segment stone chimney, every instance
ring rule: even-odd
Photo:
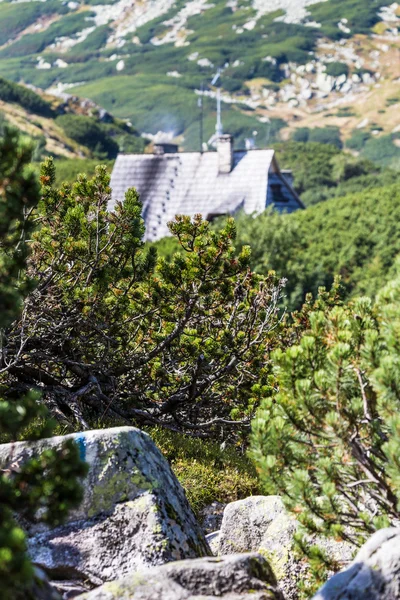
[[[220,136],[217,141],[217,148],[219,168],[219,174],[228,174],[232,171],[233,165],[233,136],[224,134]]]
[[[175,153],[178,153],[178,145],[173,143],[167,142],[159,142],[154,144],[153,153],[159,155]]]

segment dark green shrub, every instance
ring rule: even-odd
[[[309,140],[310,142],[314,142],[322,144],[326,144],[334,146],[340,149],[343,145],[341,139],[340,131],[338,127],[326,127],[322,128],[316,128],[310,129]]]
[[[362,130],[354,130],[350,138],[346,140],[345,145],[348,148],[352,150],[361,151],[364,147],[366,143],[371,137],[371,133],[367,131],[360,129]]]
[[[303,589],[307,598],[325,580],[330,562],[321,551],[309,547],[301,534],[314,534],[351,542],[355,548],[362,545],[373,532],[384,527],[396,526],[400,517],[400,470],[398,457],[400,450],[400,354],[398,345],[400,282],[397,278],[384,289],[375,305],[367,298],[358,299],[346,306],[321,299],[314,306],[309,303],[295,319],[297,331],[290,346],[274,353],[276,391],[264,399],[253,426],[253,453],[267,494],[279,494],[302,526],[302,530],[296,538],[301,548],[310,558],[310,565],[314,575],[313,589]]]
[[[400,148],[393,143],[393,135],[382,135],[377,137],[371,137],[365,144],[361,154],[366,158],[374,162],[379,165],[388,166],[399,167],[400,163]]]
[[[305,143],[309,141],[310,133],[310,129],[306,127],[300,127],[302,128],[297,128],[293,133],[291,139],[295,142],[301,143]]]
[[[0,56],[5,57],[25,57],[31,54],[36,54],[41,52],[48,46],[53,43],[57,38],[65,36],[72,36],[88,26],[86,18],[93,15],[88,11],[83,11],[66,16],[62,19],[53,23],[45,30],[37,33],[27,34],[8,46],[7,46],[0,51]]]
[[[30,25],[34,23],[39,17],[52,14],[66,14],[70,9],[57,0],[46,0],[46,2],[30,2],[24,3],[23,10],[18,3],[10,3],[2,2],[1,10],[0,29],[0,46],[13,39],[21,32]]]
[[[335,40],[348,37],[355,34],[360,33],[368,34],[373,26],[380,20],[378,14],[381,7],[386,5],[385,0],[370,0],[368,3],[363,0],[331,0],[328,2],[322,2],[310,6],[309,10],[312,19],[321,24],[321,30],[322,34]],[[347,18],[346,27],[350,29],[350,33],[343,32],[337,25],[343,18]]]
[[[105,127],[98,123],[92,118],[79,115],[68,114],[57,117],[56,121],[63,129],[68,136],[75,141],[87,147],[99,157],[104,156],[108,158],[115,158],[118,153],[119,148],[117,143],[107,134]]]
[[[349,72],[349,68],[347,64],[346,63],[338,62],[332,62],[326,64],[326,74],[336,78],[342,75],[344,75],[348,76]]]
[[[37,596],[32,590],[34,575],[31,563],[28,557],[24,531],[15,518],[16,514],[26,522],[38,519],[48,524],[57,525],[65,518],[70,508],[76,506],[82,498],[82,491],[77,479],[86,473],[86,466],[80,461],[78,447],[69,439],[59,451],[47,450],[23,464],[9,466],[0,472],[0,577],[2,598],[17,600],[34,600]],[[0,138],[0,292],[1,302],[0,322],[2,343],[6,338],[13,321],[18,318],[24,297],[33,286],[26,276],[27,247],[23,240],[31,236],[34,226],[33,220],[26,218],[27,213],[32,211],[39,200],[39,187],[35,172],[28,166],[31,156],[30,148],[21,143],[16,132],[6,128]],[[3,362],[0,380],[0,434],[2,442],[14,442],[28,432],[30,440],[51,435],[52,426],[47,417],[47,412],[41,404],[38,392],[29,390],[29,384],[24,395],[11,390],[6,379],[12,363]]]
[[[53,116],[53,112],[49,103],[47,102],[37,94],[31,90],[25,87],[4,79],[0,77],[0,99],[6,102],[16,103],[29,111],[39,115],[49,117]]]

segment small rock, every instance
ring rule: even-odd
[[[203,529],[206,534],[213,532],[220,529],[222,523],[223,515],[226,504],[215,501],[204,508],[200,512],[199,519]]]
[[[218,555],[220,536],[220,531],[214,531],[214,532],[207,534],[206,537],[207,542],[214,556]]]
[[[80,597],[80,600],[209,600],[222,598],[226,600],[284,600],[277,587],[276,580],[267,562],[262,556],[255,554],[248,554],[218,558],[208,558],[180,561],[129,576],[119,581],[108,583]]]

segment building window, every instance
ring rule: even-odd
[[[283,203],[288,202],[288,198],[283,194],[282,185],[280,184],[271,184],[271,190],[273,198],[274,203]]]
[[[221,217],[226,216],[226,213],[210,213],[206,216],[206,220],[211,223],[217,219]]]

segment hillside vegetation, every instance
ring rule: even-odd
[[[16,127],[30,139],[36,148],[33,158],[37,162],[49,155],[63,162],[60,166],[60,181],[73,179],[79,172],[86,171],[94,174],[94,167],[100,160],[105,161],[111,166],[111,160],[116,158],[118,151],[133,152],[143,152],[147,143],[129,123],[113,116],[92,102],[68,95],[63,99],[36,91],[10,81],[0,78],[0,121],[2,128],[7,123]],[[89,161],[94,160],[95,164]]]
[[[339,274],[347,296],[364,295],[374,296],[396,272],[396,258],[400,251],[400,182],[391,186],[367,189],[339,198],[335,198],[289,215],[280,215],[265,213],[256,218],[242,216],[237,220],[239,245],[250,244],[252,249],[252,265],[258,272],[265,273],[272,268],[288,280],[286,291],[290,307],[299,307],[308,292],[316,294],[321,284],[331,288],[335,275]]]
[[[0,29],[0,75],[58,93],[72,88],[76,94],[90,98],[118,117],[129,119],[140,132],[154,135],[160,130],[178,137],[186,149],[199,149],[199,93],[204,90],[205,142],[214,134],[216,88],[211,81],[217,69],[222,68],[223,119],[226,130],[236,135],[238,146],[243,146],[248,138],[261,148],[276,140],[281,129],[281,137],[290,137],[299,128],[312,130],[336,127],[344,140],[350,138],[364,120],[362,128],[368,137],[380,132],[390,136],[394,133],[397,97],[396,80],[399,76],[397,16],[384,0],[329,0],[325,2],[283,1],[264,5],[252,0],[216,0],[212,4],[201,1],[185,0],[134,3],[128,6],[123,1],[105,0],[101,2],[81,1],[67,4],[59,0],[40,3],[24,0],[23,18],[19,18],[21,3],[3,2]],[[380,144],[386,144],[386,162],[399,161],[392,138],[386,138]],[[371,139],[368,157],[381,155]],[[379,81],[381,101],[374,92]]]

